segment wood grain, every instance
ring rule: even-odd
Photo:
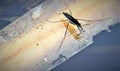
[[[62,12],[69,12],[64,3],[63,0],[48,0],[43,3],[35,8],[31,10],[15,21],[0,31],[0,71],[45,71],[49,69],[53,65],[49,65],[49,61],[50,62],[56,58],[56,51],[63,37],[63,35],[65,31],[65,22],[52,23],[45,20],[57,21],[61,21],[59,20],[67,19],[63,16]],[[66,0],[67,3],[72,12],[72,14],[75,18],[90,19],[88,20],[101,19],[111,17],[112,24],[107,25],[109,26],[117,22],[117,16],[116,18],[117,8],[117,0]],[[78,43],[75,47],[80,44],[79,40],[81,39],[81,35],[78,40],[73,37],[76,35],[77,31],[76,27],[73,24],[70,29],[69,27],[69,31],[64,43],[63,46],[70,47],[68,48],[73,47],[73,44],[76,40]],[[40,15],[37,17],[33,18],[33,13],[40,5],[41,7]],[[90,27],[95,25],[90,25],[92,26],[84,26],[85,31],[87,31],[89,32]],[[89,22],[83,21],[79,21],[82,25],[87,24],[92,24]],[[101,21],[97,21],[97,23],[97,24],[101,24]],[[49,59],[44,58],[48,56]],[[107,19],[106,21],[109,23],[109,22]],[[92,22],[92,23],[96,23],[96,22]],[[93,35],[97,35],[95,34],[93,33]],[[71,43],[70,45],[67,43]]]

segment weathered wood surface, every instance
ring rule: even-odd
[[[88,40],[92,40],[92,38],[91,37],[95,35],[101,31],[107,29],[107,27],[115,24],[118,20],[117,13],[118,15],[118,0],[66,0],[67,3],[72,12],[72,14],[75,18],[79,18],[92,20],[97,19],[110,18],[103,21],[90,22],[80,21],[82,25],[87,24],[92,24],[90,25],[83,26],[86,32],[84,33],[84,37],[82,37],[82,35],[78,38],[75,37],[76,33],[78,33],[76,28],[74,25],[70,25],[69,30],[64,43],[59,53],[57,55],[56,51],[63,37],[65,30],[65,26],[66,22],[65,21],[56,23],[52,23],[45,20],[57,21],[61,20],[66,19],[63,15],[62,12],[69,12],[68,9],[63,1],[64,0],[48,0],[43,3],[30,11],[0,31],[0,71],[45,71],[49,69],[51,67],[53,68],[57,65],[53,65],[50,63],[54,62],[55,59],[59,58],[59,54],[63,53],[66,57],[70,57],[77,52],[73,53],[72,51],[77,49],[77,51],[79,46],[81,49],[79,51],[84,48],[80,47],[83,43],[80,43],[86,39]],[[88,42],[87,46],[93,42]],[[65,60],[64,58],[62,62]],[[74,49],[69,49],[72,48]]]

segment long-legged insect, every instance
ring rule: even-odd
[[[57,53],[59,51],[65,39],[67,32],[69,24],[71,24],[76,25],[78,29],[80,32],[78,35],[79,35],[83,32],[85,32],[82,27],[81,25],[82,24],[78,22],[78,20],[89,21],[93,21],[91,20],[79,19],[74,18],[72,15],[72,13],[70,9],[64,0],[63,0],[64,2],[64,3],[68,9],[70,13],[71,14],[69,14],[65,12],[63,12],[63,15],[68,19],[64,21],[68,21],[67,24],[66,29],[64,35],[64,36],[58,49],[57,48]]]
[[[79,31],[80,31],[79,35],[80,34],[83,32],[85,32],[82,27],[81,25],[82,24],[78,22],[78,20],[73,17],[69,14],[65,12],[63,12],[64,16],[68,19],[68,21],[65,32],[64,36],[60,45],[57,51],[57,53],[60,49],[63,43],[67,33],[67,31],[69,24],[71,24],[76,25]]]
[[[101,20],[86,20],[86,19],[77,19],[72,16],[72,13],[66,2],[63,0],[65,5],[66,5],[67,8],[67,7],[70,13],[70,14],[67,13],[66,12],[63,12],[63,14],[67,18],[67,20],[62,20],[62,21],[55,21],[51,23],[62,22],[62,21],[69,21],[67,22],[66,30],[65,30],[64,36],[60,44],[59,48],[57,49],[57,53],[60,49],[65,39],[66,35],[67,34],[68,26],[69,26],[69,24],[73,24],[73,25],[76,25],[78,29],[80,32],[78,35],[80,35],[82,32],[85,32],[84,29],[82,28],[81,23],[78,22],[78,20],[81,20],[81,21],[88,21],[88,22],[91,22],[91,21],[101,21],[105,19],[101,19]],[[51,22],[51,21],[50,22]]]

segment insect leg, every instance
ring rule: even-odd
[[[80,32],[79,34],[81,34],[83,30],[82,31],[81,27],[77,26],[77,27]]]
[[[65,0],[63,0],[65,5],[68,9],[70,13],[71,17],[72,15],[72,13],[68,5]]]
[[[81,33],[77,34],[77,36],[75,37],[77,37],[81,34],[83,33],[84,35],[84,31],[85,32],[83,28],[79,26],[77,26],[77,27],[80,32]]]
[[[54,23],[66,21],[67,21],[69,20],[65,20],[55,21],[45,20],[52,23]]]
[[[110,17],[106,18],[105,18],[97,20],[93,20],[81,19],[76,19],[78,20],[91,22],[97,21],[101,21],[112,18]]]
[[[63,43],[67,33],[68,25],[69,27],[69,21],[66,27],[65,33],[61,43],[58,49],[57,48],[57,53],[59,51]]]

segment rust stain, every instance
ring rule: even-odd
[[[79,37],[74,27],[70,24],[69,23],[68,30],[70,33],[74,38],[74,39],[79,40],[80,39],[80,35]],[[67,22],[63,20],[64,21],[62,21],[65,27],[67,28],[67,26],[68,22]]]
[[[9,56],[3,59],[2,62],[0,62],[2,64],[14,57],[20,53],[21,49],[22,48],[19,49],[15,52]]]
[[[25,50],[26,50],[32,45],[29,45],[32,41],[31,42],[22,44],[22,46],[18,48],[18,49],[11,53],[10,54],[9,56],[5,57],[4,58],[0,60],[0,65],[4,64],[13,59],[21,53],[25,52]],[[19,62],[16,63],[19,64]],[[24,47],[23,48],[23,46],[24,46]]]
[[[26,44],[23,46],[27,46],[22,48],[21,46],[18,50],[15,50],[17,51],[8,56],[4,58],[0,61],[0,64],[3,64],[15,57],[26,50],[27,49],[29,48],[28,44],[30,43]]]

